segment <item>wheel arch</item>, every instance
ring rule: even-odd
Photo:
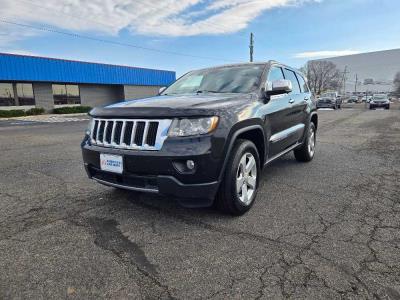
[[[244,139],[252,141],[255,145],[259,153],[260,163],[260,168],[264,165],[267,149],[266,138],[264,129],[261,124],[254,124],[250,125],[246,125],[243,127],[238,128],[240,129],[233,130],[227,149],[225,152],[225,158],[220,172],[219,181],[221,181],[225,172],[226,166],[232,151],[235,142],[239,139]]]
[[[314,113],[312,113],[310,118],[310,122],[314,123],[316,131],[318,127],[318,115],[315,111]]]

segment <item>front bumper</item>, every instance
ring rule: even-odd
[[[390,106],[390,104],[386,103],[375,103],[371,104],[370,102],[370,109],[379,108],[389,108]]]
[[[211,136],[202,136],[204,137],[171,139],[166,140],[161,151],[149,151],[114,149],[92,145],[86,138],[81,144],[85,170],[90,178],[102,184],[119,188],[144,192],[155,193],[175,197],[183,206],[197,207],[210,206],[213,202],[219,186],[219,172],[222,166],[223,159],[219,157],[214,157],[212,153],[213,142]],[[118,174],[104,171],[100,167],[100,153],[122,155],[124,169],[122,174]],[[195,169],[191,171],[183,167],[188,159],[195,161]]]
[[[336,104],[332,103],[317,103],[317,108],[335,108],[336,106]]]

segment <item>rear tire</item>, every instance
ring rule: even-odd
[[[218,209],[224,213],[239,216],[247,212],[253,205],[256,198],[260,175],[261,176],[259,155],[256,146],[251,141],[247,140],[239,139],[235,143],[227,163],[223,179],[215,200],[215,204]]]
[[[314,123],[311,122],[304,142],[300,147],[294,150],[294,154],[297,161],[306,162],[308,162],[312,160],[314,156],[315,152],[316,142],[316,129]]]

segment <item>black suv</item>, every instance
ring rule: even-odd
[[[95,108],[90,112],[91,120],[82,144],[83,159],[88,176],[99,183],[118,188],[159,194],[176,197],[182,205],[191,207],[210,206],[214,204],[225,212],[236,215],[244,214],[254,204],[262,168],[279,157],[293,150],[297,161],[312,161],[315,151],[318,120],[315,102],[303,75],[294,69],[272,61],[266,63],[252,63],[229,65],[188,72],[156,97],[122,102],[105,107]]]

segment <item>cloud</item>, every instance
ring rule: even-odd
[[[36,53],[31,51],[29,51],[18,49],[6,48],[8,49],[0,49],[2,53],[16,54],[20,55],[35,56],[41,56]]]
[[[68,30],[92,32],[110,35],[117,35],[122,30],[128,30],[132,33],[153,36],[170,36],[175,37],[179,36],[212,35],[235,33],[247,27],[251,21],[267,10],[280,7],[304,4],[306,2],[317,2],[321,0],[217,0],[213,1],[205,0],[160,0],[156,1],[150,0],[66,0],[52,1],[26,0],[2,0],[2,9],[8,13],[6,19],[22,21],[30,24],[50,26]],[[33,31],[24,29],[18,31],[33,36]],[[20,34],[8,41],[19,39]],[[0,43],[6,41],[0,39]]]
[[[339,56],[344,56],[348,55],[359,54],[360,52],[361,51],[347,50],[337,50],[329,51],[331,50],[328,50],[324,51],[316,51],[304,52],[298,53],[293,56],[296,58],[309,58],[307,59],[314,58],[327,58]]]

